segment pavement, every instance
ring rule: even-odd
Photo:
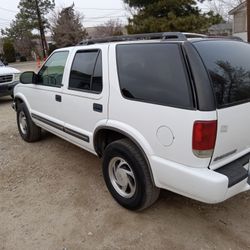
[[[21,71],[21,72],[28,71],[32,71],[37,72],[39,68],[38,67],[37,62],[31,61],[27,61],[29,62],[24,62],[10,63],[8,66],[15,68]]]

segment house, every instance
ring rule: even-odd
[[[221,24],[212,25],[208,30],[208,34],[212,36],[231,36],[232,34],[232,23],[219,23]]]
[[[233,16],[233,35],[241,38],[245,41],[247,41],[247,5],[246,1],[245,1],[230,11],[229,14]]]

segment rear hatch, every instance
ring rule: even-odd
[[[228,40],[206,40],[202,41],[198,41],[193,43],[200,55],[208,71],[214,91],[217,107],[217,113],[218,125],[216,143],[210,167],[212,169],[216,169],[249,153],[250,151],[250,45],[243,42]]]

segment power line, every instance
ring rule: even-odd
[[[2,18],[0,18],[0,20],[7,21],[11,22],[13,20]]]
[[[96,19],[88,18],[84,19],[84,21],[89,21],[89,22],[101,19],[111,19],[124,18],[128,18],[128,16],[122,15],[118,16],[107,17],[99,18],[94,18]]]
[[[111,13],[104,15],[106,16],[102,16],[88,17],[87,16],[84,18],[89,19],[94,19],[92,20],[97,19],[107,18],[111,16],[112,17],[114,15],[121,14],[119,13],[115,13],[113,12]]]
[[[13,13],[17,13],[18,12],[10,9],[8,9],[1,7],[0,8],[0,9],[5,11]]]
[[[76,6],[76,11],[77,9],[84,10],[98,10],[102,11],[113,10],[119,11],[123,11],[126,9],[121,9],[115,8],[117,9],[113,8],[77,8]]]

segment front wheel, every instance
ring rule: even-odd
[[[17,124],[19,132],[23,140],[24,140],[28,142],[34,142],[40,140],[41,136],[41,128],[37,126],[36,125],[32,120],[30,116],[29,112],[25,104],[24,103],[20,103],[17,108]]]
[[[150,176],[149,167],[146,162],[141,152],[130,140],[126,139],[122,139],[114,142],[108,145],[104,152],[103,167],[103,172],[105,181],[108,188],[111,194],[118,203],[124,207],[131,210],[142,210],[152,205],[157,199],[159,195],[160,190],[154,186]]]

